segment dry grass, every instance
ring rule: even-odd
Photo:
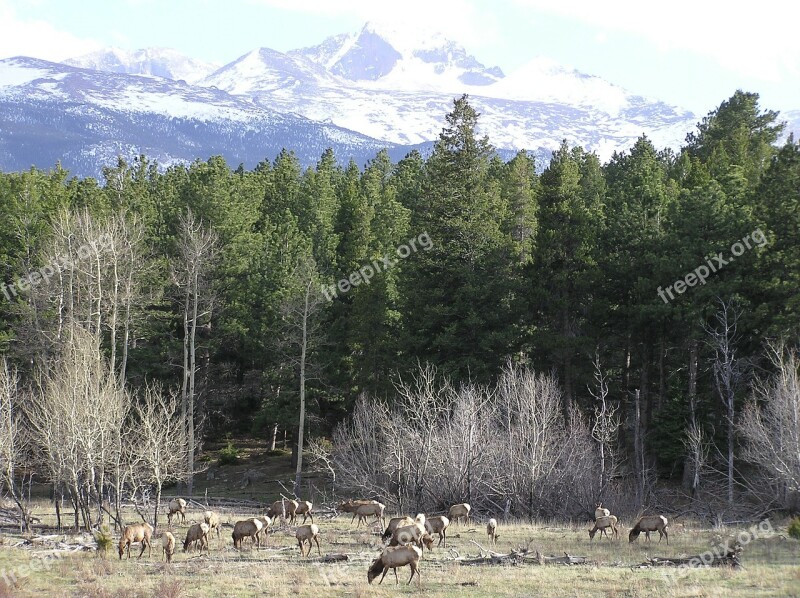
[[[544,523],[534,525],[523,523],[499,526],[498,553],[524,545],[548,555],[565,553],[590,557],[594,564],[582,566],[464,566],[454,562],[453,556],[476,556],[479,550],[472,540],[487,547],[484,525],[451,527],[447,547],[426,555],[421,565],[422,589],[427,597],[464,597],[658,596],[726,597],[731,596],[800,596],[800,542],[778,536],[751,541],[743,554],[744,570],[716,569],[693,570],[683,577],[671,571],[633,568],[648,556],[674,556],[696,554],[708,549],[713,542],[734,538],[742,529],[705,530],[687,524],[674,527],[669,543],[645,542],[643,536],[634,544],[627,543],[627,527],[620,542],[597,538],[589,543],[588,524]],[[399,570],[400,586],[395,588],[393,573],[389,573],[381,586],[367,584],[366,569],[380,547],[379,536],[351,526],[348,516],[331,521],[320,518],[322,553],[347,553],[351,561],[340,564],[320,564],[313,558],[301,559],[292,530],[285,528],[271,532],[268,545],[259,549],[248,546],[239,553],[231,548],[230,527],[225,527],[221,540],[212,535],[210,556],[178,550],[171,565],[162,562],[160,548],[154,539],[153,557],[123,559],[102,559],[91,553],[79,553],[43,560],[45,553],[40,547],[30,550],[12,547],[20,539],[10,532],[0,537],[0,596],[112,597],[133,598],[156,596],[184,598],[224,595],[229,597],[276,596],[318,598],[322,596],[385,596],[418,593],[416,582],[406,587],[409,569]],[[190,523],[200,515],[190,513],[186,524],[176,529],[176,538],[182,540]],[[222,520],[228,524],[250,514],[226,514]]]

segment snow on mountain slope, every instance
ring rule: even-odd
[[[556,149],[563,138],[597,152],[602,159],[607,159],[615,151],[628,149],[644,132],[660,146],[676,146],[694,125],[694,118],[686,113],[678,113],[661,104],[632,109],[616,118],[599,110],[555,103],[509,100],[473,95],[469,99],[481,115],[479,122],[479,131],[487,135],[495,146],[502,149]],[[399,144],[415,144],[436,139],[442,128],[445,116],[452,108],[453,94],[443,93],[329,87],[317,89],[311,97],[293,88],[273,90],[266,94],[252,94],[256,102],[282,112],[291,111],[316,121],[327,121],[369,136]]]
[[[27,169],[32,164],[47,168],[59,161],[75,174],[96,176],[119,155],[129,159],[143,152],[163,165],[221,154],[231,163],[253,167],[263,159],[272,160],[283,147],[294,150],[303,165],[313,164],[327,147],[333,147],[342,160],[353,158],[362,164],[386,146],[396,160],[409,150],[329,124],[317,123],[293,114],[281,114],[266,106],[259,106],[248,97],[234,96],[218,89],[197,87],[164,79],[96,71],[24,57],[0,60],[0,170]]]
[[[467,92],[482,115],[481,128],[499,149],[555,149],[563,138],[597,152],[603,160],[609,158],[614,151],[626,149],[644,132],[657,143],[677,148],[697,120],[691,113],[632,94],[597,77],[586,75],[543,58],[536,58],[507,77],[499,67],[487,67],[458,44],[438,34],[416,30],[411,32],[369,23],[357,32],[329,37],[320,44],[284,53],[261,48],[235,60],[199,83],[253,98],[258,104],[351,129],[369,136],[400,144],[419,143],[435,139],[441,130],[444,115],[451,109],[453,98]]]
[[[68,65],[100,71],[124,74],[146,75],[175,80],[184,80],[190,83],[194,83],[206,77],[219,67],[219,64],[201,61],[186,56],[175,50],[167,48],[149,48],[130,51],[112,47],[103,49],[64,61]]]
[[[203,120],[224,119],[246,121],[256,116],[263,117],[269,111],[255,105],[249,98],[230,95],[215,89],[191,86],[184,82],[155,78],[105,73],[31,58],[17,57],[0,61],[0,92],[4,97],[22,100],[27,98],[70,101],[76,103],[129,112],[154,113],[177,118],[193,118]],[[12,85],[3,85],[3,81],[11,81]]]
[[[302,87],[308,92],[322,85],[337,85],[342,84],[324,68],[308,60],[266,48],[260,48],[242,56],[203,79],[200,85],[219,88],[233,94],[243,95],[269,92],[279,89]]]
[[[789,111],[781,112],[778,121],[786,121],[786,126],[783,132],[784,137],[788,137],[789,134],[793,134],[796,143],[800,138],[800,110]]]
[[[501,81],[487,88],[485,92],[492,97],[528,101],[538,101],[556,103],[565,103],[573,106],[596,107],[615,117],[630,104],[631,96],[623,89],[609,83],[598,77],[586,75],[558,64],[554,61],[541,57],[532,60],[522,67],[514,71]]]
[[[192,84],[173,78],[191,79],[208,67],[167,51],[149,49],[138,53],[106,52],[72,61],[90,65],[89,69],[24,58],[0,60],[0,166],[21,161],[20,147],[32,152],[35,138],[71,156],[81,155],[81,168],[97,169],[101,158],[142,147],[163,162],[219,154],[248,164],[283,146],[297,151],[304,163],[312,163],[329,144],[343,160],[353,156],[362,162],[386,145],[396,157],[413,145],[429,144],[438,137],[454,98],[466,92],[481,115],[479,128],[503,154],[524,148],[545,156],[564,139],[608,159],[614,151],[626,151],[640,135],[647,134],[657,146],[679,147],[698,119],[687,111],[631,93],[604,80],[539,57],[507,75],[498,67],[487,67],[461,45],[438,34],[418,30],[408,31],[369,23],[354,33],[331,36],[318,45],[285,52],[264,48],[253,50]],[[797,128],[797,113],[791,113],[790,128]],[[155,66],[159,59],[166,65],[160,72]]]
[[[419,29],[409,33],[390,26],[381,26],[368,22],[359,32],[329,37],[317,46],[290,51],[290,55],[301,57],[321,65],[334,74],[345,80],[386,89],[409,90],[453,91],[465,86],[480,86],[493,84],[504,76],[502,70],[497,67],[487,68],[471,55],[461,46],[439,34],[424,31]]]

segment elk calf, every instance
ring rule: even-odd
[[[497,533],[497,521],[493,518],[489,518],[487,525],[487,533],[489,540],[490,544],[496,545],[497,539],[499,537]]]

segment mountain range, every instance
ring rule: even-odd
[[[326,147],[332,147],[340,160],[354,159],[361,165],[385,147],[396,160],[414,148],[427,152],[440,132],[454,97],[466,92],[481,115],[480,128],[504,156],[524,148],[544,159],[563,139],[597,152],[603,160],[629,147],[644,132],[659,146],[678,147],[698,120],[694,113],[631,93],[604,80],[538,57],[510,74],[496,65],[484,65],[461,45],[436,33],[406,32],[369,23],[357,32],[330,37],[315,46],[280,52],[266,47],[256,49],[222,66],[196,60],[169,49],[153,48],[132,52],[111,48],[58,63],[21,56],[0,60],[0,169],[11,170],[52,166],[58,161],[75,174],[96,176],[119,155],[129,159],[143,152],[163,165],[221,154],[231,163],[251,167],[265,159],[272,160],[281,148],[294,149],[303,165],[314,164]],[[784,114],[793,129],[800,123],[800,112]]]

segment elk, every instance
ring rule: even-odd
[[[589,532],[590,541],[592,540],[598,530],[608,538],[607,528],[611,528],[613,536],[618,539],[619,537],[619,531],[617,525],[618,520],[616,516],[610,515],[608,516],[601,516],[596,519],[593,528]]]
[[[430,535],[437,534],[439,538],[439,542],[436,546],[441,546],[443,542],[446,548],[446,531],[449,526],[450,522],[448,518],[444,516],[435,516],[427,519],[425,523],[425,528]]]
[[[132,524],[125,527],[118,546],[119,558],[122,559],[123,554],[127,548],[128,559],[130,556],[130,547],[132,543],[141,542],[141,551],[137,558],[141,558],[143,554],[145,547],[148,547],[148,558],[150,558],[152,549],[150,541],[153,531],[153,527],[147,523]]]
[[[498,536],[497,531],[497,521],[493,518],[489,518],[487,525],[487,535],[491,544],[496,545]]]
[[[456,523],[459,519],[463,518],[467,526],[469,523],[469,515],[471,510],[471,506],[466,503],[460,503],[451,506],[448,513],[448,517],[452,523]]]
[[[296,500],[286,499],[274,501],[267,511],[267,516],[273,519],[278,516],[284,516],[288,519],[290,523],[294,522],[299,504]]]
[[[171,563],[172,557],[174,555],[176,542],[174,535],[167,531],[162,534],[161,540],[163,556],[166,560],[167,563]]]
[[[659,531],[659,543],[662,538],[666,538],[668,545],[669,543],[668,533],[667,531],[668,521],[666,517],[662,515],[653,515],[649,516],[644,516],[639,519],[629,533],[629,544],[637,539],[641,532],[645,532],[647,541],[650,541],[650,532],[655,531]]]
[[[317,546],[319,555],[321,555],[320,546],[318,538],[319,534],[319,527],[315,524],[310,524],[299,527],[296,533],[296,537],[301,551],[301,556],[308,557],[312,549],[312,540]],[[304,553],[304,543],[308,541],[308,551]]]
[[[411,576],[408,582],[409,585],[416,572],[418,583],[421,584],[421,578],[418,566],[419,561],[422,555],[421,549],[414,545],[406,545],[404,546],[390,547],[386,548],[376,560],[371,565],[367,573],[368,582],[371,584],[375,577],[383,573],[379,585],[383,581],[389,569],[395,569],[396,584],[400,582],[397,577],[397,568],[408,565],[411,569]]]
[[[247,519],[247,520],[236,521],[232,535],[234,548],[241,549],[242,540],[246,537],[254,538],[257,546],[260,546],[260,540],[259,533],[263,527],[263,523],[257,519]]]
[[[609,509],[602,507],[602,502],[597,502],[595,509],[595,513],[594,515],[596,520],[601,517],[606,517],[611,515]]]
[[[176,515],[180,516],[182,523],[185,523],[185,518],[187,502],[182,498],[173,498],[168,505],[168,525],[172,526],[172,520]]]

